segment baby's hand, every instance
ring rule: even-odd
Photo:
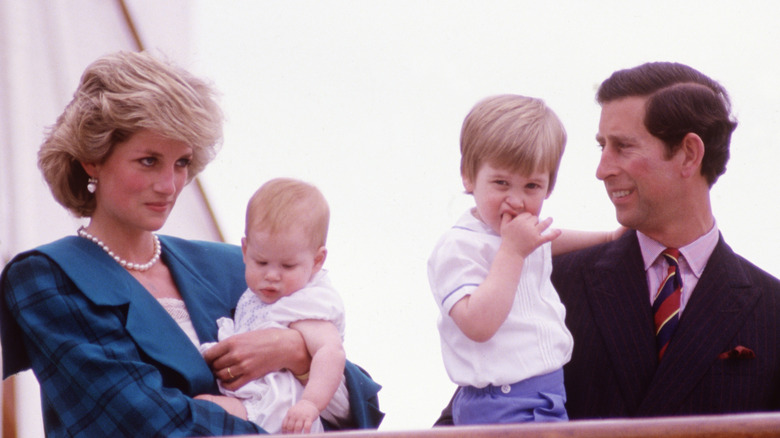
[[[503,214],[502,219],[500,232],[502,239],[502,245],[509,245],[509,247],[520,255],[525,258],[537,248],[542,245],[555,239],[561,234],[561,230],[552,230],[544,235],[544,231],[548,229],[552,222],[552,217],[539,222],[538,217],[525,212],[513,217],[508,214]]]
[[[319,416],[320,412],[314,403],[308,400],[299,400],[287,413],[282,424],[282,433],[310,433],[312,424]]]

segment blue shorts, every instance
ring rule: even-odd
[[[541,422],[562,421],[569,420],[565,408],[566,395],[563,380],[563,371],[560,369],[547,374],[530,378],[510,385],[495,386],[489,385],[483,388],[478,388],[469,386],[461,387],[454,398],[452,410],[454,425],[483,424],[505,424],[537,421]]]

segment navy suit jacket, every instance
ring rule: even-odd
[[[555,257],[552,280],[567,310],[566,324],[574,336],[573,358],[564,368],[569,418],[637,417],[728,413],[777,410],[780,406],[780,282],[732,251],[721,236],[686,306],[674,335],[662,361],[657,360],[649,292],[636,232],[628,231],[618,241]]]
[[[262,431],[255,425],[227,414],[215,404],[190,398],[201,393],[218,393],[213,375],[195,346],[155,299],[130,275],[93,243],[78,237],[69,237],[18,256],[3,271],[0,302],[4,372],[6,376],[31,367],[40,383],[45,427],[49,436],[72,435],[99,436],[123,435],[146,436],[172,436],[252,434]],[[231,316],[240,295],[246,288],[240,249],[236,246],[207,242],[194,242],[160,235],[165,261],[179,289],[201,342],[216,341],[217,331],[216,318]],[[376,396],[380,386],[349,362],[345,370],[353,416],[357,427],[377,427],[382,417]]]

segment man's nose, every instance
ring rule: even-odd
[[[596,177],[600,180],[604,180],[615,173],[614,166],[614,157],[611,148],[605,146],[602,150],[600,160],[596,170]]]

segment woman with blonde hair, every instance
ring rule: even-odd
[[[295,330],[255,331],[218,344],[204,362],[196,345],[217,340],[216,318],[230,316],[246,286],[240,247],[232,245],[191,241],[155,234],[164,224],[182,190],[215,155],[222,138],[222,116],[211,85],[180,68],[145,53],[120,52],[100,58],[85,70],[73,99],[49,131],[39,153],[39,166],[56,200],[76,216],[89,218],[89,223],[70,236],[18,255],[5,268],[0,286],[4,376],[31,368],[40,382],[45,429],[48,436],[188,436],[254,434],[263,430],[208,401],[193,399],[197,394],[218,394],[215,376],[227,387],[237,387],[264,374],[284,368],[305,375],[311,362],[304,343]],[[343,427],[377,427],[380,416],[376,398],[378,386],[352,364],[346,371],[349,409],[335,414]]]

